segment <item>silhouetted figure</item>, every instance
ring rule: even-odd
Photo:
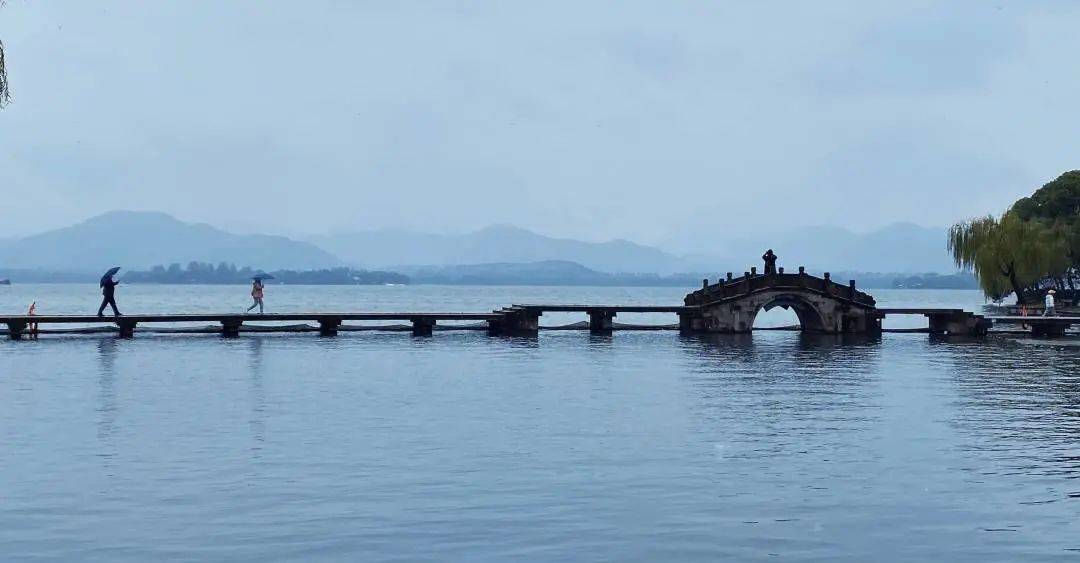
[[[768,249],[762,257],[765,264],[764,269],[764,274],[768,275],[777,273],[777,268],[776,266],[777,258],[772,249]]]
[[[118,309],[115,300],[115,287],[119,283],[112,278],[112,273],[103,277],[99,283],[102,289],[103,299],[98,311],[97,315],[102,317],[106,305],[111,306],[115,316],[122,316]]]

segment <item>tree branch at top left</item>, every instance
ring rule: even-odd
[[[0,109],[10,103],[11,99],[5,61],[3,45],[2,41],[0,41]]]
[[[6,68],[3,43],[0,39],[0,109],[10,103],[11,101],[8,78]],[[6,0],[0,0],[0,8],[2,8],[6,2]]]

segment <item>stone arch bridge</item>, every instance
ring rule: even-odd
[[[702,288],[687,295],[684,300],[685,305],[694,308],[691,312],[680,316],[680,328],[685,332],[751,332],[758,312],[776,307],[790,308],[795,312],[804,331],[827,333],[844,333],[875,334],[881,332],[881,318],[873,297],[856,289],[854,280],[845,285],[832,282],[829,272],[820,278],[807,274],[801,266],[798,273],[788,274],[781,269],[775,274],[758,275],[755,271],[747,272],[740,278],[733,278],[729,272],[727,278],[711,285],[705,280]]]
[[[845,285],[833,282],[829,272],[820,277],[810,275],[800,266],[798,273],[788,274],[780,267],[776,273],[758,274],[755,268],[736,279],[729,272],[726,278],[712,284],[704,279],[702,288],[686,295],[682,306],[629,305],[515,305],[495,312],[496,318],[489,320],[490,334],[529,336],[536,335],[540,328],[539,319],[544,312],[586,312],[589,317],[589,330],[598,335],[612,332],[616,315],[620,313],[673,313],[678,315],[680,332],[685,334],[722,333],[750,333],[759,312],[779,306],[792,309],[798,317],[803,331],[830,334],[853,334],[876,335],[882,333],[882,319],[889,314],[924,315],[929,321],[927,332],[935,334],[964,335],[986,334],[989,322],[981,316],[958,309],[879,309],[873,296],[856,289],[854,280]]]
[[[687,295],[684,300],[686,310],[680,313],[680,330],[685,333],[751,332],[758,312],[778,306],[794,310],[804,331],[832,334],[862,334],[877,335],[882,332],[882,319],[888,315],[924,315],[929,321],[928,333],[937,334],[962,335],[984,335],[992,322],[982,316],[958,309],[878,308],[874,297],[856,289],[854,279],[844,285],[834,282],[828,272],[819,278],[806,273],[802,266],[797,273],[787,275],[782,267],[775,273],[760,275],[753,269],[739,278],[733,278],[731,273],[713,285],[704,280],[702,288]]]

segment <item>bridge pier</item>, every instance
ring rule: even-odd
[[[587,311],[589,318],[589,328],[591,334],[600,335],[610,335],[613,331],[613,320],[616,315],[615,311],[602,309],[595,309]]]
[[[678,313],[679,323],[679,330],[681,334],[686,335],[697,333],[706,332],[705,325],[705,318],[697,311],[691,312],[682,312]]]
[[[499,320],[489,321],[489,334],[500,336],[515,336],[534,337],[538,336],[541,311],[516,306],[497,311],[500,315]]]
[[[15,340],[20,340],[25,332],[28,324],[27,322],[10,321],[6,323],[10,339]]]
[[[127,320],[118,320],[117,323],[119,330],[119,338],[128,339],[134,338],[134,332],[138,322]]]
[[[222,326],[222,336],[228,338],[234,338],[239,336],[240,328],[244,321],[237,319],[224,319],[220,321]]]
[[[1032,336],[1039,337],[1047,337],[1051,338],[1064,336],[1068,325],[1061,323],[1049,323],[1045,324],[1033,324],[1031,325]]]
[[[432,336],[436,322],[434,319],[426,318],[414,318],[412,321],[412,335],[420,337],[423,336]]]
[[[326,317],[318,319],[320,336],[327,336],[325,337],[335,336],[338,334],[339,328],[342,323],[342,319],[335,317]]]
[[[957,312],[927,313],[930,334],[946,334],[952,336],[985,336],[991,324],[983,316],[964,311]]]
[[[881,335],[882,331],[882,317],[876,314],[846,314],[841,321],[841,332],[846,333],[877,335]]]

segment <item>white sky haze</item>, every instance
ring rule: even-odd
[[[112,209],[157,210],[241,232],[298,233],[391,228],[453,233],[505,222],[557,236],[685,245],[688,238],[769,225],[834,225],[864,231],[902,220],[937,227],[974,215],[996,212],[1066,170],[1080,167],[1080,71],[1080,4],[1071,2],[490,2],[330,1],[173,2],[9,0],[0,11],[0,37],[6,48],[14,103],[0,112],[0,236],[14,236],[63,226]]]

